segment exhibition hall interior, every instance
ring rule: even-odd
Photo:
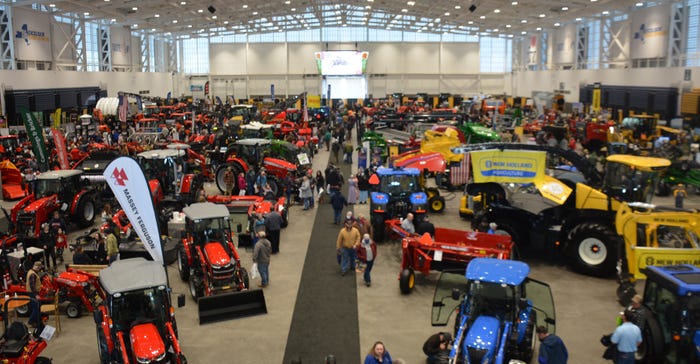
[[[0,293],[0,363],[122,363],[445,364],[452,363],[697,363],[700,353],[700,0],[431,0],[272,0],[268,1],[180,0],[0,0],[0,273],[4,279]]]

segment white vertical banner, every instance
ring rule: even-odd
[[[670,20],[670,6],[664,5],[642,9],[631,13],[631,41],[630,56],[633,59],[660,58],[666,57],[668,44]]]
[[[576,24],[570,24],[560,28],[560,30],[553,33],[553,64],[571,64],[575,63],[576,37]]]
[[[127,157],[119,157],[111,162],[104,171],[103,175],[132,225],[147,250],[155,261],[163,262],[163,254],[158,225],[151,193],[146,179],[139,165],[134,159]]]
[[[15,57],[18,60],[47,61],[52,61],[51,46],[51,35],[50,37],[51,25],[50,16],[48,13],[29,10],[17,7],[12,7],[12,35],[14,39],[14,45]]]
[[[540,40],[538,35],[534,35],[530,37],[530,41],[528,51],[528,55],[529,57],[528,61],[528,65],[534,65],[538,63],[538,52]]]
[[[120,66],[131,65],[131,32],[128,27],[118,26],[110,26],[110,44],[112,61],[112,65],[118,65]]]

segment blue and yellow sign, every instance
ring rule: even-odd
[[[546,154],[544,151],[534,151],[487,150],[483,151],[471,151],[474,183],[494,182],[499,183],[531,183],[541,180],[545,174]]]

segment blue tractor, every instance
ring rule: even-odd
[[[443,272],[436,288],[433,304],[432,321],[433,326],[446,326],[452,313],[458,307],[450,358],[452,363],[507,363],[512,360],[528,363],[533,356],[536,339],[535,329],[537,325],[545,325],[552,334],[555,330],[554,305],[550,287],[545,283],[529,278],[529,266],[523,262],[490,258],[475,258],[467,265],[466,274]]]
[[[641,325],[643,338],[643,342],[639,347],[636,355],[638,362],[651,363],[700,363],[700,268],[688,264],[667,266],[648,266],[644,271],[646,279],[642,303],[649,313],[643,316],[644,321]]]
[[[385,220],[404,218],[409,212],[414,214],[415,225],[426,212],[428,207],[428,200],[427,195],[423,190],[420,180],[420,171],[416,168],[389,168],[379,167],[375,174],[379,178],[370,178],[370,183],[374,185],[371,195],[370,218],[372,225],[375,241],[383,241],[385,236],[386,228]]]

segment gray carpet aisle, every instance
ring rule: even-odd
[[[293,315],[284,357],[284,364],[289,364],[298,359],[304,364],[322,364],[326,355],[333,354],[339,363],[356,363],[360,357],[359,328],[357,302],[357,286],[354,272],[340,276],[340,269],[336,259],[336,239],[341,225],[333,225],[333,209],[328,202],[322,205],[316,204],[317,215],[311,235]],[[343,176],[347,179],[351,172],[350,165],[341,162],[340,166]],[[343,194],[347,196],[346,182]],[[343,218],[348,209],[343,211]]]

